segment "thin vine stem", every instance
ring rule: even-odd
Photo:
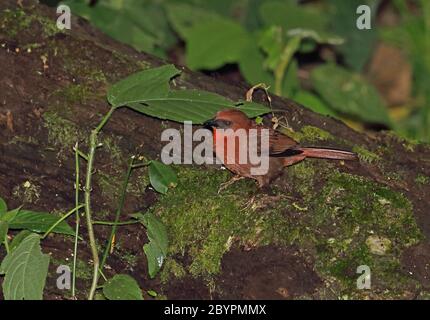
[[[77,264],[78,242],[78,238],[80,226],[80,214],[79,210],[80,209],[76,210],[75,227],[75,233],[73,257],[72,276],[72,297],[75,298],[76,296],[76,274]],[[79,159],[80,155],[79,146],[76,142],[75,149],[75,206],[77,207],[79,203],[79,196],[80,174],[80,163]]]
[[[105,264],[107,258],[111,249],[112,243],[115,236],[120,216],[124,206],[127,187],[131,173],[134,167],[134,163],[135,157],[131,157],[122,186],[121,191],[119,202],[113,226],[111,230],[110,236],[106,245],[106,247],[101,261],[100,268],[102,271]]]
[[[284,78],[287,68],[294,54],[298,49],[300,45],[301,41],[301,36],[293,36],[288,42],[283,51],[281,55],[280,60],[275,70],[275,94],[282,96],[282,82]]]
[[[66,219],[72,214],[76,211],[85,206],[85,204],[81,204],[71,210],[65,214],[60,218],[44,233],[41,238],[43,239],[47,237],[60,223]]]
[[[119,226],[126,225],[137,224],[141,222],[137,220],[130,220],[128,221],[124,221],[115,223],[114,221],[93,221],[93,225],[107,225],[112,226],[116,225]]]
[[[88,297],[88,300],[93,300],[97,287],[98,280],[99,274],[99,268],[100,262],[98,254],[97,245],[94,233],[92,218],[91,202],[92,180],[93,169],[94,161],[96,150],[98,146],[98,135],[113,113],[118,107],[113,106],[109,111],[103,118],[97,127],[93,130],[90,135],[90,144],[87,163],[86,178],[84,194],[85,194],[85,212],[87,228],[90,244],[93,260],[93,277],[91,286]]]

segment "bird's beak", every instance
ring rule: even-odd
[[[211,120],[206,120],[208,121],[204,122],[203,126],[207,128],[211,129],[218,126],[217,121],[214,119],[209,119]]]

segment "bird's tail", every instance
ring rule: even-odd
[[[357,160],[357,156],[355,153],[341,150],[332,149],[318,148],[308,147],[304,147],[302,148],[298,148],[298,150],[302,151],[302,155],[306,157],[315,158],[333,159],[342,160]]]

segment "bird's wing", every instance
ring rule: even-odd
[[[277,131],[270,128],[269,135],[269,154],[274,156],[279,155],[284,153],[288,150],[292,149],[298,145],[298,143],[293,139]]]
[[[302,152],[296,152],[295,147],[299,145],[295,140],[271,128],[263,127],[259,126],[255,126],[261,136],[261,129],[269,129],[269,155],[276,157],[284,157],[297,154]],[[259,155],[261,152],[261,141],[259,141],[257,145],[258,151],[257,149]]]

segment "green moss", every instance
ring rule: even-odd
[[[76,277],[79,279],[89,280],[92,279],[93,275],[93,270],[91,265],[86,261],[80,260],[82,259],[77,259],[76,272]],[[72,263],[71,263],[69,265],[72,269]]]
[[[0,13],[0,25],[2,28],[2,30],[6,30],[8,36],[13,38],[19,34],[17,33],[23,32],[29,30],[33,23],[39,24],[40,28],[41,28],[43,37],[49,37],[63,31],[57,28],[56,24],[56,20],[50,19],[46,17],[38,15],[34,15],[28,14],[21,9],[12,10],[6,9]]]
[[[389,180],[399,181],[403,181],[405,179],[402,173],[403,172],[387,171],[389,172],[385,172],[385,177]]]
[[[145,166],[145,168],[139,168],[139,170],[135,170],[132,175],[129,182],[127,189],[128,192],[136,196],[140,196],[144,194],[146,189],[150,183],[148,174],[148,170]]]
[[[306,141],[307,142],[313,142],[330,140],[334,140],[334,137],[328,132],[324,130],[317,127],[311,126],[303,126],[299,132],[291,132],[289,131],[285,133],[290,136],[297,141],[300,142]]]
[[[1,29],[6,31],[7,36],[14,38],[20,31],[25,30],[29,27],[33,20],[29,18],[24,11],[20,9],[16,10],[11,10],[7,9],[2,11],[0,15],[0,23]]]
[[[229,173],[218,170],[199,170],[191,168],[180,167],[178,171],[179,185],[166,195],[162,196],[160,202],[151,210],[159,215],[168,228],[170,239],[170,246],[169,250],[170,254],[189,255],[192,259],[192,263],[185,268],[193,275],[212,275],[218,272],[223,254],[228,250],[233,236],[249,237],[256,231],[246,227],[255,223],[255,217],[251,217],[241,208],[247,200],[249,192],[255,188],[255,183],[249,180],[237,182],[228,188],[221,194],[217,193],[221,183],[226,181]]]
[[[78,279],[87,280],[91,280],[92,278],[92,271],[93,273],[92,266],[86,261],[82,260],[78,258],[76,262],[76,278]],[[51,256],[51,265],[55,266],[55,268],[56,268],[61,265],[65,265],[69,267],[71,271],[72,269],[73,271],[73,258],[61,259],[56,258],[53,256]]]
[[[426,185],[430,184],[430,177],[420,174],[415,178],[415,181],[417,184]]]
[[[290,166],[287,171],[289,181],[291,181],[291,184],[295,186],[295,190],[305,199],[312,195],[310,188],[312,188],[314,183],[315,171],[314,167],[311,161],[303,161],[293,166]]]
[[[257,185],[251,180],[242,180],[230,186],[219,195],[218,190],[220,185],[232,176],[224,171],[210,169],[205,171],[181,167],[178,173],[179,185],[166,195],[162,196],[160,200],[151,210],[159,215],[168,228],[170,243],[170,256],[179,255],[189,256],[191,260],[190,264],[183,268],[193,276],[205,276],[209,277],[218,273],[222,257],[230,248],[234,244],[249,247],[272,244],[290,244],[294,242],[307,241],[310,230],[304,225],[298,224],[294,217],[286,216],[286,210],[297,211],[286,197],[279,195],[275,201],[265,194],[250,201]],[[164,280],[168,275],[164,274]]]
[[[118,163],[123,160],[123,155],[121,150],[119,146],[119,139],[121,139],[114,136],[105,136],[105,135],[101,138],[101,142],[103,147],[103,151],[107,152],[110,158],[114,163]]]
[[[162,272],[161,270],[160,278],[162,283],[168,283],[169,280],[171,276],[173,276],[177,279],[179,279],[183,278],[186,274],[186,272],[183,266],[179,263],[173,259],[168,259],[163,267]]]
[[[390,131],[386,132],[386,135],[395,139],[399,144],[400,142],[405,149],[406,150],[411,152],[415,152],[414,151],[417,145],[419,145],[420,142],[417,140],[411,139],[407,137],[402,135],[402,136],[393,131]]]
[[[86,102],[90,94],[90,89],[83,85],[79,85],[73,84],[66,87],[56,91],[54,94],[54,96],[62,100],[63,108],[65,103],[70,109],[73,105],[80,103],[78,104],[82,104]]]
[[[367,163],[372,164],[381,160],[381,157],[375,153],[372,152],[365,148],[361,146],[355,145],[352,150],[357,154],[360,160]]]
[[[138,261],[138,257],[134,254],[129,252],[126,252],[121,254],[121,259],[126,262],[129,266],[134,267],[136,266]]]
[[[107,79],[106,76],[102,70],[91,70],[89,74],[88,73],[88,78],[94,82],[107,83]]]
[[[101,189],[101,191],[104,197],[104,200],[110,202],[108,203],[114,204],[117,199],[118,199],[121,188],[122,183],[120,175],[112,173],[106,173],[100,170],[95,178],[98,185]]]
[[[48,142],[53,146],[55,146],[58,151],[57,155],[61,158],[65,158],[64,157],[65,152],[73,153],[72,149],[77,141],[87,140],[84,132],[83,132],[72,122],[66,119],[61,117],[57,112],[53,111],[48,111],[43,114],[44,124],[48,131]]]
[[[38,144],[38,140],[35,137],[31,136],[20,135],[16,135],[6,143],[9,145],[20,144],[29,144],[36,145]]]
[[[56,20],[54,19],[50,19],[46,17],[42,16],[34,15],[36,16],[32,16],[34,20],[38,22],[41,26],[43,34],[45,37],[49,37],[61,32],[63,31],[58,28],[57,29]]]
[[[63,54],[63,58],[64,64],[63,66],[65,71],[73,75],[79,76],[87,86],[91,86],[100,85],[104,88],[108,81],[106,76],[104,72],[93,65],[88,63],[81,60],[76,60],[72,54]],[[94,93],[94,90],[89,91],[94,95],[101,96],[102,92],[98,92]],[[65,48],[66,52],[69,50]],[[105,94],[105,92],[102,93]]]
[[[294,197],[290,196],[283,190],[275,190],[275,197],[260,193],[250,202],[256,186],[252,180],[238,181],[219,196],[217,191],[221,183],[227,180],[228,172],[210,169],[205,171],[182,167],[178,169],[179,185],[161,199],[151,210],[162,218],[168,229],[170,242],[169,255],[162,277],[165,283],[172,277],[182,277],[187,273],[193,276],[204,276],[209,282],[220,270],[220,263],[223,256],[233,245],[251,248],[267,245],[287,246],[296,245],[315,256],[317,269],[323,279],[330,280],[338,294],[352,297],[356,292],[356,267],[368,264],[376,280],[375,285],[384,290],[394,297],[400,294],[402,289],[414,284],[414,280],[401,272],[399,257],[404,249],[420,241],[422,236],[415,222],[410,201],[403,194],[364,178],[340,172],[330,166],[321,168],[309,161],[288,168],[288,179],[294,187]],[[370,236],[379,237],[391,245],[381,254],[374,254],[368,240]],[[189,265],[174,259],[181,256],[188,257]]]
[[[402,194],[363,178],[343,173],[335,172],[331,176],[320,194],[313,202],[311,206],[313,213],[312,226],[319,232],[315,234],[317,253],[317,268],[322,274],[332,276],[341,281],[342,287],[351,290],[355,290],[355,269],[361,265],[368,265],[374,277],[378,279],[378,285],[395,291],[401,289],[400,283],[413,281],[408,277],[403,275],[400,269],[399,258],[403,249],[419,242],[422,236],[416,224],[412,211],[412,206],[408,199]],[[383,255],[373,255],[366,241],[370,235],[378,236],[390,241],[394,245]]]

